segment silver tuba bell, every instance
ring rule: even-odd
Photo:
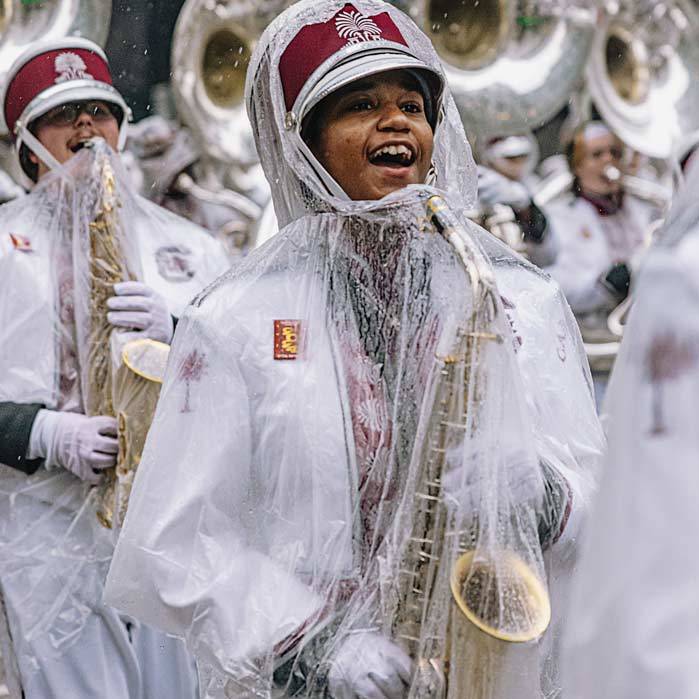
[[[244,90],[247,68],[256,42],[269,21],[283,8],[283,1],[258,3],[247,0],[186,0],[177,20],[172,43],[172,85],[178,112],[183,121],[190,127],[208,156],[223,163],[232,163],[243,166],[256,163],[257,158],[244,104]]]
[[[699,31],[699,10],[696,3],[686,0],[621,0],[607,3],[602,24],[596,34],[587,70],[587,87],[598,111],[613,131],[629,146],[639,152],[654,158],[670,158],[684,137],[699,127],[699,87],[695,77],[699,72],[699,47],[695,41]],[[599,337],[586,337],[583,329],[586,352],[592,365],[608,368],[618,353],[626,317],[633,301],[631,294],[609,314],[605,327]],[[659,184],[629,175],[609,165],[604,175],[611,181],[620,181],[626,190],[663,211],[667,208],[673,192]],[[646,233],[645,247],[649,246],[655,230],[660,225],[658,220]]]
[[[29,44],[39,39],[54,39],[66,36],[78,36],[88,38],[101,45],[106,41],[109,29],[112,6],[111,0],[53,0],[49,2],[29,2],[25,0],[0,0],[0,79],[4,79],[6,72],[12,63]]]
[[[56,39],[66,36],[78,36],[90,39],[103,46],[108,36],[112,7],[112,0],[52,0],[48,2],[29,2],[25,0],[0,0],[0,84],[5,84],[7,72],[16,58],[33,42],[42,39]],[[16,183],[21,179],[19,168],[12,153],[7,133],[0,129],[0,169],[8,173]],[[10,189],[12,196],[17,195]]]
[[[393,4],[406,11],[431,39],[442,61],[449,84],[470,142],[479,160],[484,160],[486,143],[493,138],[525,134],[542,125],[559,111],[582,80],[593,37],[598,10],[593,3],[577,0],[392,0]],[[511,248],[526,255],[528,250],[512,209],[498,204],[498,210],[486,209],[473,213],[474,219]]]
[[[392,2],[408,13],[431,39],[444,64],[448,80],[473,145],[490,137],[518,133],[540,126],[559,111],[581,79],[592,42],[597,10],[588,2],[560,0],[395,0]]]
[[[695,78],[699,73],[699,45],[695,39],[699,34],[699,10],[691,0],[621,0],[606,3],[603,23],[595,36],[587,72],[588,89],[601,116],[623,141],[638,151],[652,157],[667,158],[683,135],[699,127],[699,84]]]
[[[230,209],[232,215],[230,225],[215,232],[233,256],[241,251],[254,247],[254,227],[269,196],[268,187],[260,166],[244,102],[244,91],[247,68],[255,45],[265,27],[291,0],[267,0],[261,3],[250,0],[186,0],[178,17],[172,43],[172,87],[179,117],[190,128],[202,156],[197,165],[196,183],[191,177],[175,180],[175,189],[204,203],[214,203]]]

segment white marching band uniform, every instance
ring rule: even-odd
[[[0,527],[2,543],[0,582],[26,699],[64,695],[146,699],[195,696],[196,679],[190,658],[181,644],[132,620],[123,621],[115,611],[101,604],[101,591],[113,545],[112,535],[98,525],[93,502],[85,483],[61,468],[48,471],[41,468],[32,476],[0,464]],[[59,176],[50,174],[27,196],[0,209],[0,226],[5,233],[0,240],[0,292],[6,301],[2,304],[0,342],[0,401],[43,405],[49,409],[82,410],[74,395],[62,391],[62,382],[79,371],[59,365],[58,340],[65,338],[66,327],[57,327],[56,310],[72,291],[64,285],[58,293],[57,241],[70,245],[56,226],[58,202],[45,192],[56,187]],[[207,234],[139,197],[139,214],[133,232],[138,243],[144,282],[163,295],[172,314],[178,317],[189,299],[223,270],[224,252]]]
[[[0,234],[0,280],[6,291],[7,302],[0,307],[2,326],[0,341],[5,348],[0,358],[0,400],[40,403],[53,407],[60,401],[58,356],[55,348],[56,320],[54,310],[58,305],[56,284],[56,264],[61,255],[56,249],[56,239],[66,239],[56,224],[60,219],[61,200],[44,194],[56,189],[56,182],[42,182],[26,197],[0,208],[0,225],[5,235]],[[221,246],[201,229],[180,217],[168,214],[163,209],[137,195],[133,232],[139,250],[144,282],[165,298],[170,312],[176,319],[181,316],[190,300],[204,287],[228,268]]]
[[[61,466],[48,468],[25,453],[13,464],[0,465],[0,588],[25,699],[97,697],[108,699],[191,699],[196,695],[197,677],[193,660],[181,641],[169,637],[102,604],[104,582],[114,546],[114,535],[96,521],[94,489]],[[79,357],[83,356],[75,310],[89,291],[76,261],[85,253],[76,242],[91,223],[91,216],[80,208],[83,196],[92,196],[100,184],[89,179],[96,150],[109,159],[120,202],[117,213],[132,253],[138,261],[140,280],[165,299],[169,313],[178,317],[190,299],[228,267],[223,249],[204,231],[145,200],[134,192],[116,154],[102,141],[45,175],[27,196],[0,207],[0,404],[32,405],[53,411],[84,412]],[[34,56],[53,50],[107,64],[99,48],[83,40],[69,39],[62,42],[33,46]],[[84,96],[94,99],[94,90],[107,90],[103,83],[83,77],[78,81]],[[67,80],[63,103],[76,99]],[[7,445],[14,435],[2,434]]]
[[[579,574],[573,585],[571,613],[565,646],[566,698],[613,697],[617,699],[657,699],[698,696],[699,680],[696,669],[699,644],[699,558],[694,554],[699,524],[697,501],[699,497],[698,441],[694,405],[699,395],[699,319],[696,311],[699,299],[699,211],[696,201],[699,172],[696,162],[644,262],[634,288],[634,303],[608,391],[609,451],[582,552]]]
[[[342,58],[369,74],[390,68],[420,65],[441,76],[440,63],[429,41],[406,16],[381,1],[358,0],[352,4],[304,0],[272,22],[258,44],[248,72],[248,107],[263,167],[271,185],[280,232],[190,304],[178,327],[165,382],[108,578],[106,601],[129,615],[182,638],[211,676],[203,689],[209,697],[326,696],[333,682],[333,662],[354,635],[380,648],[390,646],[383,605],[390,596],[396,561],[391,552],[405,537],[393,512],[398,501],[409,504],[414,498],[412,443],[423,424],[423,376],[469,303],[469,291],[449,249],[435,236],[416,234],[425,188],[407,188],[377,202],[349,202],[301,141],[283,93],[280,72],[284,51],[306,30],[337,40],[347,18],[364,30],[325,58],[326,80],[335,79]],[[510,442],[526,457],[520,480],[481,497],[507,500],[526,490],[541,461],[549,464],[553,480],[564,486],[542,555],[539,541],[527,540],[549,583],[555,622],[538,643],[509,649],[511,665],[495,681],[500,689],[489,696],[506,699],[515,682],[519,699],[558,695],[557,652],[568,579],[575,565],[578,533],[584,523],[603,444],[578,329],[556,283],[463,218],[470,236],[487,254],[506,316],[506,341],[497,347],[509,358],[487,377],[492,389],[483,399],[486,412],[477,440],[454,471],[460,478],[472,468],[480,488],[487,478],[469,459],[506,469]],[[444,117],[436,131],[433,158],[435,185],[461,214],[475,202],[476,170],[453,100],[444,88]],[[317,72],[300,91],[322,93]],[[394,341],[376,341],[377,325]],[[366,62],[349,60],[366,49]],[[374,254],[388,258],[374,269]],[[504,528],[523,526],[508,518]],[[383,306],[385,288],[393,289]]]
[[[653,223],[658,217],[658,209],[626,192],[620,209],[613,213],[601,213],[594,204],[581,196],[555,202],[545,209],[549,225],[558,242],[555,263],[545,268],[559,283],[577,319],[584,340],[593,344],[617,341],[608,326],[609,315],[623,300],[616,289],[605,281],[613,266],[625,264],[631,274],[647,244]],[[602,412],[609,378],[615,357],[612,352],[589,356],[598,410]]]
[[[613,294],[601,283],[606,274],[615,263],[632,261],[644,243],[651,224],[657,214],[653,207],[627,193],[618,212],[602,216],[591,202],[581,197],[576,197],[553,203],[546,207],[546,215],[558,241],[558,248],[555,263],[545,268],[559,283],[575,315],[582,317],[602,311],[609,311],[618,303]]]

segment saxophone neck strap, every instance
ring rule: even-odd
[[[43,162],[45,166],[65,179],[72,180],[72,176],[66,169],[31,132],[23,123],[18,122],[16,126],[16,134],[21,137],[23,143]]]

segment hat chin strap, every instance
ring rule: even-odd
[[[38,158],[51,170],[57,173],[62,177],[72,181],[72,177],[69,173],[37,138],[29,131],[24,124],[18,123],[16,126],[16,134],[20,136],[22,141],[34,154]]]
[[[322,165],[301,137],[299,131],[294,131],[293,136],[298,150],[318,177],[322,185],[330,195],[344,201],[350,201],[350,197],[346,193],[339,184]]]

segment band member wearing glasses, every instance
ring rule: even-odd
[[[85,214],[79,208],[78,192],[98,191],[103,182],[91,179],[87,147],[100,142],[112,164],[115,191],[129,192],[127,178],[121,170],[118,153],[124,138],[130,110],[112,83],[106,56],[99,47],[87,40],[72,38],[36,43],[15,62],[8,75],[2,101],[4,122],[11,135],[30,194],[0,208],[0,509],[0,590],[6,613],[4,659],[14,657],[19,673],[9,680],[21,685],[25,699],[90,696],[146,699],[194,696],[196,681],[192,662],[182,644],[102,605],[102,586],[113,545],[111,533],[96,526],[93,485],[100,483],[103,470],[115,466],[118,451],[117,420],[110,415],[85,415],[86,351],[110,361],[110,347],[86,347],[87,340],[77,320],[77,309],[90,305],[90,287],[79,274],[76,232],[79,220],[98,217],[98,204]],[[109,325],[136,337],[170,343],[175,323],[190,298],[226,268],[224,251],[203,231],[132,194],[114,207],[139,268],[133,279],[115,284],[107,302]]]

